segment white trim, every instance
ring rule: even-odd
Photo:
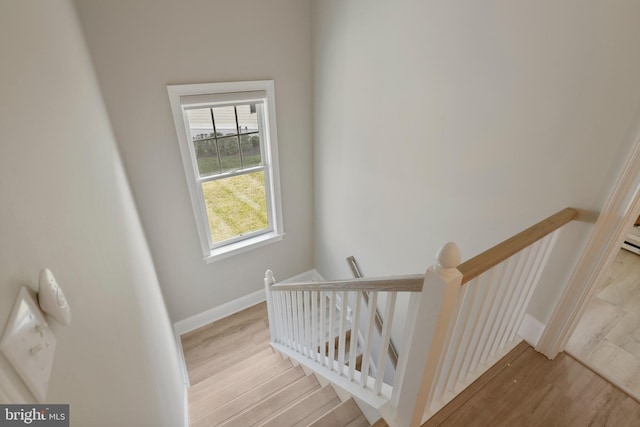
[[[269,225],[266,229],[269,243],[281,240],[284,233],[280,187],[278,156],[275,95],[274,80],[257,81],[172,85],[168,85],[167,89],[180,151],[182,159],[204,261],[208,263],[228,257],[265,244],[267,239],[259,239],[245,236],[240,238],[243,243],[239,248],[233,238],[230,243],[219,246],[212,239],[204,197],[196,157],[192,147],[191,137],[186,124],[188,120],[184,104],[190,99],[199,99],[203,96],[210,101],[219,95],[223,98],[237,97],[241,100],[244,94],[248,93],[254,96],[257,90],[264,95],[264,103],[258,110],[261,149],[264,168],[264,179]]]
[[[517,334],[529,344],[534,347],[537,345],[541,336],[544,331],[546,325],[541,322],[532,316],[530,314],[526,313],[523,319],[522,323]]]
[[[612,192],[595,225],[595,229],[573,271],[570,279],[537,345],[536,350],[553,359],[565,347],[568,340],[575,329],[587,305],[606,276],[611,265],[628,232],[631,225],[640,213],[640,198],[637,193],[640,188],[640,139],[637,139],[624,168],[620,174]]]
[[[188,391],[189,385],[185,383],[184,390],[184,427],[190,427],[189,415],[188,400]]]
[[[240,240],[236,242],[215,248],[210,250],[210,255],[202,259],[207,263],[207,264],[227,258],[253,249],[271,244],[282,240],[284,236],[284,233],[280,234],[273,232],[262,234],[249,239]]]
[[[241,297],[185,319],[179,321],[174,324],[174,329],[179,341],[179,336],[226,317],[262,302],[266,300],[265,294],[265,290],[262,289],[252,293]]]
[[[323,281],[325,280],[316,269],[312,269],[307,271],[279,282],[276,283],[295,283],[311,281],[314,282]]]
[[[176,345],[178,352],[178,356],[182,375],[183,379],[183,383],[186,390],[190,387],[190,380],[188,374],[186,363],[184,356],[184,351],[182,346],[181,337],[180,339],[181,334],[177,332],[175,323],[174,325],[174,337],[176,341]],[[188,411],[188,404],[186,404],[187,409]],[[185,394],[185,402],[187,398]]]
[[[180,335],[187,333],[213,322],[229,316],[250,307],[265,301],[266,299],[264,288],[260,290],[215,307],[190,317],[174,323],[174,330],[180,350],[182,350],[180,338]],[[289,283],[307,281],[320,281],[324,280],[320,274],[314,269],[312,269],[277,283]]]
[[[253,306],[266,300],[265,288],[254,292],[190,317],[174,323],[173,328],[178,350],[178,355],[185,387],[188,388],[190,384],[180,336],[184,334]],[[279,283],[307,281],[320,281],[325,280],[314,268],[285,280]],[[0,384],[4,384],[3,380]]]

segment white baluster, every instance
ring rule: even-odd
[[[275,312],[274,299],[271,290],[271,285],[275,284],[275,279],[272,271],[268,269],[265,273],[264,283],[265,287],[265,294],[266,298],[269,323],[270,334],[272,343],[277,341],[277,324]]]
[[[497,290],[495,296],[495,303],[491,310],[492,312],[492,316],[489,322],[486,326],[487,334],[488,332],[486,345],[484,345],[480,355],[480,364],[484,364],[491,354],[490,351],[496,337],[500,324],[500,314],[503,310],[505,303],[508,288],[511,282],[505,279],[510,271],[509,267],[512,256],[494,268],[499,269],[500,273],[496,279]]]
[[[342,375],[345,362],[346,331],[347,313],[347,305],[348,299],[347,292],[343,291],[341,294],[341,306],[340,313],[339,334],[338,357],[338,373]]]
[[[287,342],[289,347],[294,349],[294,340],[292,315],[292,298],[291,291],[285,291],[286,305],[286,310],[287,332]]]
[[[543,255],[542,259],[537,269],[536,273],[529,290],[528,294],[522,307],[519,316],[514,325],[513,331],[511,331],[510,340],[513,341],[515,335],[519,330],[525,315],[531,298],[536,288],[541,275],[547,263],[559,233],[560,233],[560,228],[545,238],[544,247],[542,251]]]
[[[298,334],[298,342],[299,352],[304,354],[304,345],[305,341],[303,320],[304,316],[303,305],[303,296],[301,291],[296,292],[297,304],[297,312]]]
[[[359,323],[361,307],[361,300],[362,298],[360,290],[354,293],[355,306],[352,318],[350,350],[349,351],[349,380],[353,381],[355,372],[356,364],[357,350],[359,330]]]
[[[335,338],[334,336],[336,327],[335,323],[336,311],[336,292],[332,291],[330,294],[330,305],[329,310],[330,316],[329,321],[329,325],[328,354],[328,366],[330,370],[334,370],[335,350]]]
[[[326,297],[326,292],[320,292],[320,344],[319,348],[320,362],[322,365],[326,365],[326,350],[325,343],[327,339],[325,331],[326,331]]]
[[[310,298],[310,291],[304,291],[304,313],[305,335],[306,339],[305,340],[306,353],[307,357],[312,358],[313,356],[313,340],[311,332],[311,318],[312,312]]]
[[[523,250],[514,256],[517,260],[513,278],[508,288],[505,303],[505,309],[501,316],[499,321],[500,327],[496,338],[492,344],[490,355],[496,354],[502,346],[501,343],[502,338],[505,336],[508,325],[508,321],[512,314],[514,309],[514,303],[518,289],[521,285],[523,271],[525,271],[531,262],[530,256],[531,250],[531,246]]]
[[[376,377],[374,387],[374,391],[378,396],[381,391],[382,384],[384,377],[385,362],[387,357],[389,346],[396,302],[397,292],[390,292],[387,296],[387,300],[383,318],[384,320],[381,336],[381,344],[378,357]]]
[[[378,296],[377,290],[369,293],[370,298],[368,307],[369,313],[367,332],[364,343],[364,348],[361,375],[361,387],[365,388],[367,384],[367,380],[369,375],[369,369],[372,347],[373,336],[375,325],[375,318]]]
[[[315,360],[319,362],[319,353],[317,350],[319,345],[318,334],[319,330],[318,319],[318,302],[319,292],[315,291],[312,291],[311,294],[312,314],[311,318],[312,320],[311,324],[312,332],[312,347],[311,347]]]

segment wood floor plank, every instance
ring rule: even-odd
[[[347,424],[345,427],[368,427],[370,426],[365,416],[361,414],[361,415],[356,418]]]
[[[291,361],[287,359],[281,359],[279,362],[256,372],[253,375],[243,379],[239,379],[223,384],[218,384],[216,389],[209,389],[200,395],[192,395],[190,392],[190,398],[193,397],[193,404],[189,406],[190,419],[195,420],[199,419],[205,416],[209,413],[221,407],[227,403],[284,372],[292,367]]]
[[[506,368],[525,351],[530,347],[524,342],[522,342],[490,368],[480,377],[459,394],[458,396],[446,405],[429,419],[423,426],[428,427],[437,426],[453,413],[461,406],[470,399],[490,381],[500,372]]]
[[[192,427],[207,427],[221,424],[231,418],[260,402],[299,379],[305,376],[304,372],[300,366],[296,366],[273,378],[269,381],[236,398],[201,418],[192,422]]]
[[[250,409],[239,414],[220,425],[225,427],[238,426],[251,426],[256,425],[276,413],[300,400],[304,399],[307,395],[311,394],[316,390],[320,389],[320,384],[314,375],[308,375],[275,392],[269,397],[256,404],[252,405]]]
[[[442,410],[422,426],[508,427],[517,426],[561,427],[596,426],[640,426],[640,404],[567,354],[561,354],[552,362],[528,345],[525,350],[515,348],[520,352],[514,357],[513,352],[506,356],[508,363],[493,367],[490,377],[480,378]]]
[[[191,384],[194,385],[235,365],[246,357],[247,353],[251,355],[262,352],[268,353],[271,349],[270,345],[266,343],[259,345],[243,343],[238,345],[237,351],[231,353],[217,358],[214,360],[209,360],[197,366],[188,368],[189,379]]]
[[[240,365],[235,365],[194,385],[189,388],[189,398],[196,401],[207,396],[207,395],[228,384],[234,384],[247,378],[252,376],[258,372],[271,366],[283,360],[282,356],[272,351],[272,349],[267,349],[262,352],[255,354],[252,359],[248,359]]]
[[[345,426],[362,414],[356,403],[352,398],[347,400],[311,424],[310,427],[328,427]]]
[[[286,410],[281,412],[262,423],[261,427],[281,427],[306,426],[320,417],[339,404],[340,400],[331,386],[325,386],[304,398]]]
[[[266,314],[266,303],[260,303],[227,317],[182,335],[181,338],[183,349],[187,352],[191,349],[198,346],[204,341],[231,333],[241,329],[244,325],[258,321],[264,321],[268,322],[268,317]]]

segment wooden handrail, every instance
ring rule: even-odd
[[[566,208],[543,220],[521,232],[474,257],[464,262],[458,266],[458,270],[463,274],[462,284],[467,283],[498,264],[529,246],[576,218],[578,214],[577,210],[573,208]]]
[[[425,274],[417,274],[411,275],[392,276],[373,278],[366,278],[334,281],[312,282],[286,283],[273,284],[270,291],[371,291],[402,292],[421,292],[423,286]]]

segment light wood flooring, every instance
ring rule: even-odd
[[[560,426],[574,427],[595,426],[628,427],[640,425],[640,404],[567,354],[563,353],[551,361],[523,342],[423,425],[423,427],[445,426],[450,427],[492,427],[535,426],[543,427]]]
[[[282,427],[295,426],[336,427],[340,426],[359,427],[370,425],[354,401],[346,396],[341,399],[331,385],[322,384],[316,376],[273,351],[269,344],[269,332],[266,305],[262,303],[182,336],[181,340],[191,386],[188,392],[190,427],[226,426],[257,426]]]
[[[342,401],[330,386],[322,385],[316,378],[273,351],[268,344],[268,323],[265,304],[261,304],[182,336],[182,340],[191,384],[189,392],[190,426],[239,426],[262,425],[274,427],[293,426],[369,426],[352,399]],[[458,427],[567,426],[573,427],[592,426],[640,426],[640,404],[567,354],[561,354],[552,362],[525,343],[521,343],[427,422],[425,427],[442,426]],[[387,424],[380,421],[374,425],[383,427]]]
[[[566,351],[613,382],[618,386],[640,400],[640,256],[620,248],[609,275],[602,288],[590,303],[571,338],[567,346]]]

